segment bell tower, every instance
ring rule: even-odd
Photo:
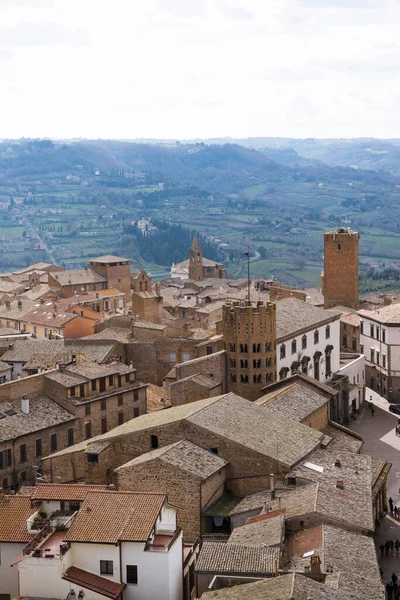
[[[202,253],[196,233],[195,232],[193,239],[192,248],[191,246],[189,257],[189,279],[196,281],[203,281],[203,264],[202,260],[203,258]]]

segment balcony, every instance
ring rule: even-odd
[[[181,529],[179,526],[174,533],[166,534],[168,533],[156,534],[152,541],[146,544],[145,551],[169,552],[169,550],[181,534]]]
[[[31,556],[34,558],[61,558],[68,550],[70,546],[64,539],[65,535],[71,524],[77,511],[56,511],[46,520],[35,525],[35,522],[39,513],[35,513],[28,521],[28,529],[33,531],[35,527],[40,528],[37,534],[33,537],[23,550],[23,556]]]

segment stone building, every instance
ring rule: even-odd
[[[116,289],[125,294],[125,298],[129,299],[131,290],[130,281],[130,260],[126,258],[110,255],[100,256],[89,261],[90,269],[104,278],[107,283],[107,287]]]
[[[171,267],[171,279],[189,279],[195,281],[201,281],[205,279],[226,279],[226,270],[223,264],[204,258],[196,233],[194,235],[193,242],[189,254],[189,259]]]
[[[324,234],[324,263],[323,282],[324,304],[325,308],[330,308],[339,305],[346,306],[354,309],[358,309],[358,247],[360,234],[345,228],[339,228],[334,232],[328,232]]]
[[[132,311],[133,313],[146,321],[152,321],[156,319],[160,319],[163,313],[163,301],[160,292],[160,287],[158,283],[154,284],[144,269],[140,269],[137,273],[131,275],[132,293]]]
[[[182,440],[167,446],[148,452],[117,468],[114,473],[114,479],[117,489],[124,490],[153,492],[162,491],[168,495],[169,502],[179,507],[178,516],[178,525],[182,527],[184,534],[184,540],[192,542],[199,538],[205,530],[204,518],[202,512],[210,502],[216,501],[224,493],[227,461],[217,455],[186,440]]]
[[[276,304],[259,302],[255,305],[250,302],[237,302],[227,303],[223,306],[223,339],[227,354],[228,386],[230,390],[250,400],[254,400],[259,397],[261,388],[267,384],[276,381]]]

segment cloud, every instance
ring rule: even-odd
[[[241,6],[236,6],[229,3],[225,0],[217,0],[216,3],[218,7],[223,13],[226,16],[232,19],[243,20],[254,20],[254,14],[247,9]]]
[[[12,47],[15,46],[46,46],[63,45],[77,47],[90,45],[90,39],[86,31],[80,29],[74,30],[60,23],[33,23],[23,22],[11,27],[0,26],[0,46]]]

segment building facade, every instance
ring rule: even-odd
[[[324,304],[324,308],[330,308],[336,305],[346,306],[350,308],[357,309],[358,305],[358,246],[360,234],[345,228],[339,228],[334,232],[328,232],[324,234],[324,267],[323,282]]]

